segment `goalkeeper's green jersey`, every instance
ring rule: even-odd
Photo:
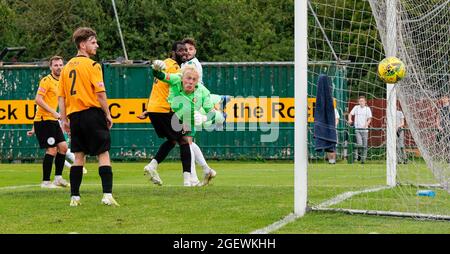
[[[169,92],[168,101],[172,109],[177,116],[191,131],[187,136],[195,136],[194,115],[194,111],[199,111],[203,108],[206,113],[208,113],[214,108],[214,104],[211,102],[210,91],[203,85],[199,83],[195,86],[195,91],[188,94],[183,89],[181,73],[173,74],[169,74],[154,70],[153,73],[156,78],[169,84]],[[214,114],[208,114],[210,119],[216,115]]]

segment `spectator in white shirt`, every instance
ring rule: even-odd
[[[348,117],[348,121],[350,125],[354,123],[356,138],[357,145],[357,149],[355,149],[356,153],[356,158],[361,161],[362,165],[365,161],[367,156],[368,140],[368,128],[370,125],[372,118],[372,114],[371,109],[367,106],[367,102],[365,96],[360,96],[358,101],[360,105],[356,105],[351,111]],[[354,121],[352,120],[352,116],[354,116]]]

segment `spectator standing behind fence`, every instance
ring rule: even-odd
[[[371,109],[367,106],[367,102],[365,96],[360,96],[358,101],[359,105],[354,106],[350,113],[348,117],[348,121],[350,125],[354,123],[357,146],[356,151],[356,157],[363,165],[367,157],[368,139],[368,128],[370,125],[372,118],[372,114]],[[353,121],[351,116],[355,116]]]
[[[404,115],[401,110],[397,110],[396,114],[397,132],[397,155],[398,163],[402,164],[406,164],[407,163],[407,159],[405,151],[405,133],[404,135],[405,119]]]

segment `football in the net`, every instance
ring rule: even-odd
[[[406,68],[403,62],[399,59],[395,57],[389,57],[384,59],[379,63],[378,68],[378,75],[380,79],[386,83],[392,83],[390,84],[396,83],[405,77],[406,73]]]

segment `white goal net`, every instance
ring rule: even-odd
[[[396,215],[420,218],[450,219],[450,196],[449,192],[450,162],[450,0],[308,0],[308,97],[315,98],[318,74],[326,74],[331,78],[336,108],[340,117],[337,124],[338,140],[336,158],[338,164],[329,164],[327,160],[334,157],[314,150],[313,121],[309,123],[308,205],[317,210],[339,210],[357,213]],[[386,85],[377,78],[377,64],[388,55],[388,47],[395,47],[396,56],[406,64],[407,77],[395,85],[397,112],[394,113],[396,139],[387,138],[387,107],[391,94],[386,89]],[[396,142],[395,185],[385,184],[388,172],[387,148],[391,142]],[[349,123],[349,115],[356,106],[355,115],[361,116],[361,109],[369,108],[372,116],[370,125],[366,128],[356,123],[355,116],[350,117],[353,123]],[[389,21],[389,11],[394,14],[394,20]],[[363,117],[369,117],[364,112]]]

